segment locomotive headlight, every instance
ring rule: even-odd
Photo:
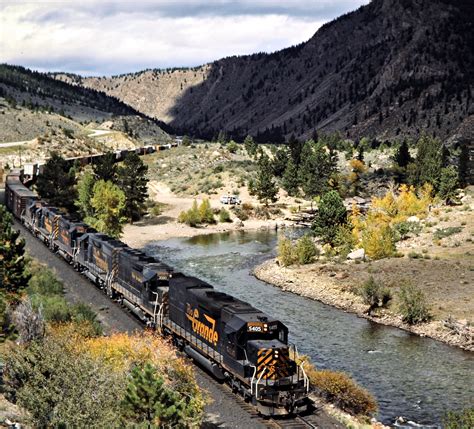
[[[268,325],[266,324],[264,324],[263,329],[265,331],[269,330],[268,329]]]

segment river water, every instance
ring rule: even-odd
[[[379,325],[315,301],[286,292],[258,280],[250,274],[251,269],[268,258],[275,255],[277,236],[275,232],[259,231],[216,234],[185,239],[172,239],[151,244],[144,249],[180,271],[206,280],[219,289],[233,295],[278,318],[289,327],[290,341],[296,344],[300,353],[308,354],[317,367],[345,371],[376,396],[379,406],[379,419],[386,424],[393,424],[398,415],[425,425],[438,424],[446,411],[472,407],[474,402],[474,354],[451,347],[430,339],[419,337],[398,329]]]

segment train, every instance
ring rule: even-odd
[[[251,304],[219,291],[205,281],[177,272],[161,261],[97,231],[77,218],[49,205],[24,185],[23,171],[13,171],[6,177],[5,192],[5,205],[20,222],[52,251],[58,254],[75,269],[85,276],[111,298],[126,307],[148,326],[171,340],[178,349],[184,352],[213,375],[218,381],[228,383],[234,391],[253,404],[261,415],[270,417],[300,414],[310,410],[312,405],[309,395],[309,380],[298,357],[296,346],[288,342],[288,328],[279,320],[255,308]]]
[[[128,154],[133,152],[139,155],[144,155],[170,149],[178,146],[178,142],[174,141],[167,144],[146,145],[131,149],[122,149],[113,151],[116,163],[117,162],[123,161]],[[27,163],[22,167],[23,175],[23,179],[25,183],[34,180],[37,176],[43,172],[46,161],[43,161],[35,163]],[[72,167],[73,165],[77,164],[81,166],[92,164],[105,155],[102,152],[97,154],[82,155],[75,157],[66,158],[67,163]]]

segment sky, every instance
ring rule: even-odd
[[[306,41],[326,22],[366,4],[369,0],[157,0],[114,1],[98,0],[28,0],[0,0],[0,63],[16,64],[40,71],[62,71],[86,75],[111,75],[137,71],[149,68],[183,67],[196,66],[228,56],[274,51]]]

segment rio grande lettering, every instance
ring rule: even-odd
[[[209,322],[210,326],[199,320],[199,310],[194,308],[194,311],[188,303],[186,311],[186,317],[191,321],[192,327],[193,332],[208,342],[213,343],[216,347],[218,340],[218,334],[215,330],[216,320],[204,314],[204,318]]]

